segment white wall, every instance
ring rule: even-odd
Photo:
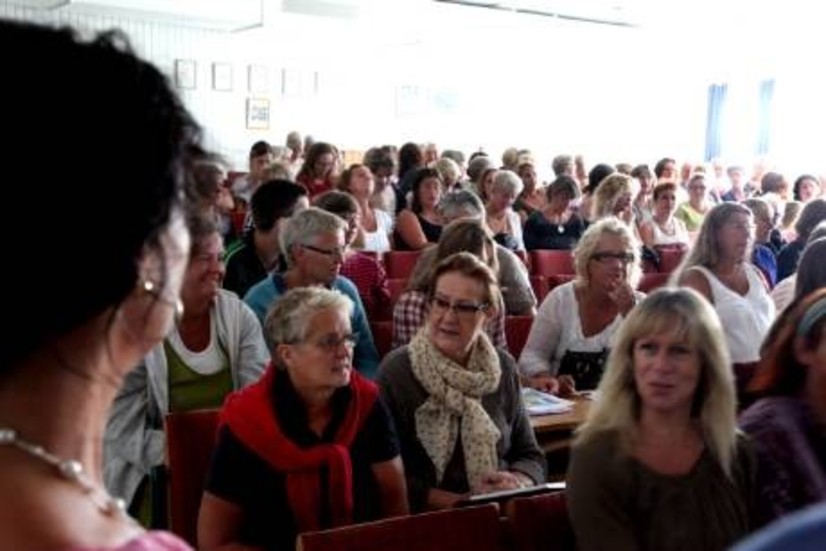
[[[242,166],[250,143],[261,138],[280,144],[288,130],[297,129],[347,148],[363,149],[375,144],[434,140],[439,146],[471,151],[481,146],[496,156],[507,146],[530,147],[541,160],[546,174],[551,156],[561,152],[584,153],[590,162],[654,162],[663,155],[700,160],[703,150],[708,69],[696,63],[695,51],[673,36],[652,31],[560,22],[544,18],[446,6],[422,0],[384,2],[359,19],[334,19],[281,13],[278,2],[266,3],[265,28],[234,33],[108,16],[73,16],[0,5],[0,16],[73,25],[93,30],[119,27],[129,34],[137,50],[171,75],[175,59],[194,59],[197,63],[197,89],[181,91],[186,102],[207,130],[208,146],[219,150]],[[263,64],[270,72],[271,127],[268,132],[245,129],[248,65]],[[234,68],[233,92],[211,90],[211,63],[228,61]],[[303,83],[301,94],[283,96],[281,86],[282,68],[293,70]],[[318,91],[312,88],[317,73]]]

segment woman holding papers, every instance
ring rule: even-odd
[[[663,289],[652,294],[634,309],[620,329],[599,388],[599,397],[575,440],[568,476],[568,506],[580,550],[723,550],[748,533],[753,524],[756,463],[752,450],[736,430],[736,404],[732,372],[719,320],[711,307],[696,291],[684,289]]]
[[[389,353],[381,365],[377,381],[394,418],[400,439],[411,509],[417,511],[451,507],[466,496],[521,488],[545,481],[544,458],[538,446],[521,398],[515,363],[511,356],[493,346],[484,330],[485,322],[493,317],[501,300],[495,276],[489,267],[471,253],[461,252],[444,259],[436,266],[428,288],[429,310],[425,324],[408,345]]]

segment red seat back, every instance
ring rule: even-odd
[[[548,292],[548,282],[546,276],[536,275],[531,275],[530,278],[531,285],[538,302],[541,304]]]
[[[572,551],[576,549],[574,532],[568,517],[564,491],[530,497],[516,498],[507,503],[505,507],[505,514],[510,524],[510,530],[514,551],[538,551],[542,550],[567,551]]]
[[[533,274],[547,276],[561,274],[575,274],[573,254],[571,250],[535,250],[530,253],[531,258],[530,263]]]
[[[508,349],[512,356],[518,360],[529,334],[534,318],[533,316],[505,316],[505,330]]]
[[[647,294],[658,288],[666,285],[671,275],[672,274],[655,272],[656,273],[644,273],[637,287],[638,290]]]
[[[388,519],[329,530],[299,534],[297,551],[431,551],[442,550],[503,551],[498,508],[494,503],[480,506],[453,509]]]
[[[670,273],[676,270],[686,253],[686,249],[682,248],[658,248],[657,250],[660,259],[659,266],[659,271],[665,273]]]
[[[411,276],[420,255],[420,251],[388,251],[384,256],[384,263],[388,278],[405,279]]]
[[[371,331],[373,336],[374,343],[377,349],[380,358],[384,358],[385,355],[390,352],[392,348],[393,322],[384,320],[375,320],[370,322]]]
[[[218,410],[199,410],[195,411],[172,413],[166,416],[165,423],[169,477],[169,514],[171,531],[195,547],[197,543],[197,522],[202,495],[218,426]]]

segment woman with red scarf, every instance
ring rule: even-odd
[[[220,428],[200,512],[198,531],[199,548],[206,551],[233,545],[232,549],[293,550],[298,533],[407,513],[407,497],[398,440],[389,413],[373,383],[359,375],[352,367],[352,355],[357,336],[352,333],[349,320],[352,303],[338,292],[320,288],[298,288],[285,293],[268,314],[264,327],[274,362],[259,382],[230,396],[222,408]]]

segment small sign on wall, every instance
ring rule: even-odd
[[[228,63],[213,63],[212,68],[213,90],[220,91],[232,91],[233,87],[233,82],[232,65]]]
[[[178,88],[187,89],[196,89],[196,61],[189,59],[177,59],[175,62],[175,83]]]
[[[268,99],[260,98],[248,98],[246,109],[246,128],[257,130],[268,130],[270,125],[270,103]]]

